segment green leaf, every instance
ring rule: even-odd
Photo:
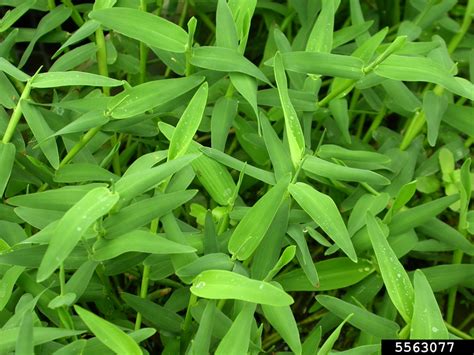
[[[400,234],[410,229],[423,224],[430,219],[434,217],[446,209],[446,208],[459,199],[459,195],[452,195],[450,196],[446,196],[409,209],[398,213],[394,215],[389,225],[390,231],[393,235]]]
[[[353,315],[351,312],[340,324],[330,335],[323,344],[319,350],[318,349],[317,355],[325,355],[329,354],[335,343],[338,338],[339,338],[343,325],[350,320]]]
[[[33,327],[33,337],[32,341],[34,346],[43,344],[48,343],[57,339],[62,338],[78,335],[83,333],[83,331],[79,331],[66,329],[47,327]],[[14,351],[16,344],[20,334],[20,327],[15,327],[13,328],[0,330],[0,349],[5,352]]]
[[[149,300],[140,298],[140,297],[126,293],[122,293],[121,296],[126,303],[136,311],[141,313],[146,320],[152,325],[160,330],[161,330],[178,334],[182,331],[183,319],[179,315],[169,309]]]
[[[228,248],[234,258],[241,260],[246,260],[251,256],[260,243],[273,220],[284,197],[289,182],[289,178],[282,180],[278,183],[268,192],[261,198],[257,202],[247,213],[235,229],[229,241]]]
[[[91,86],[114,87],[123,85],[122,81],[91,73],[76,71],[67,71],[63,72],[59,71],[53,71],[55,72],[41,73],[36,75],[32,81],[31,87],[36,88],[52,88],[66,86]]]
[[[220,151],[224,151],[229,131],[232,125],[234,119],[237,114],[238,106],[238,102],[236,99],[225,97],[221,97],[215,102],[214,108],[212,112],[211,123],[211,147]]]
[[[153,168],[143,171],[139,171],[122,177],[115,185],[115,190],[120,196],[121,204],[151,189],[170,176],[186,166],[199,156],[196,154],[191,154],[165,163]]]
[[[272,173],[268,171],[261,169],[243,162],[214,148],[202,147],[199,149],[207,156],[217,161],[218,162],[238,171],[243,172],[247,175],[251,176],[258,180],[271,185],[275,185],[275,179]]]
[[[218,0],[217,4],[216,17],[216,45],[220,47],[224,47],[233,49],[237,49],[238,45],[238,37],[237,32],[232,13],[226,0]]]
[[[304,52],[300,51],[295,51],[281,54],[284,68],[289,71],[307,74],[324,75],[352,79],[360,79],[363,75],[362,66],[363,68],[363,63],[361,59],[349,56],[321,53]],[[271,61],[265,64],[273,65]]]
[[[354,316],[347,322],[355,327],[376,337],[383,339],[395,339],[400,328],[397,323],[382,317],[360,307],[342,300],[335,297],[324,295],[319,295],[315,297],[318,302],[342,320],[350,314]]]
[[[275,178],[278,182],[280,180],[293,171],[293,167],[291,161],[289,153],[280,140],[267,118],[263,113],[260,119],[262,127],[263,136],[267,150],[271,160],[274,171]]]
[[[250,332],[256,305],[249,303],[244,304],[229,330],[219,344],[215,352],[216,355],[235,355],[247,353],[250,341]]]
[[[87,326],[101,342],[113,351],[119,354],[134,354],[141,355],[142,351],[136,342],[115,325],[105,320],[91,312],[77,305],[73,307],[77,313]]]
[[[15,350],[15,354],[22,354],[27,355],[29,354],[34,355],[33,326],[33,319],[32,312],[24,312],[24,315],[20,327],[16,344]]]
[[[188,38],[187,33],[179,26],[161,17],[143,11],[127,8],[121,8],[117,7],[107,9],[95,10],[88,14],[90,18],[113,30],[126,36],[140,41],[148,45],[167,51],[180,53],[185,52]],[[135,25],[140,23],[140,26]]]
[[[301,160],[305,149],[305,143],[303,134],[298,117],[289,97],[288,90],[288,85],[285,70],[282,59],[281,54],[277,52],[274,63],[274,74],[278,89],[280,99],[283,110],[285,122],[285,132],[287,137],[290,150],[290,154],[294,167],[299,166]]]
[[[346,99],[335,99],[330,101],[329,108],[335,120],[337,126],[339,130],[342,134],[346,143],[351,144],[351,139],[349,131],[349,117],[348,104]]]
[[[118,194],[109,192],[111,191],[104,187],[99,187],[90,191],[61,218],[52,236],[48,247],[39,267],[37,277],[38,282],[45,281],[68,256],[82,237],[93,223],[102,216],[109,212],[112,207],[116,204],[119,198]]]
[[[54,133],[48,124],[38,107],[21,99],[20,104],[21,108],[28,125],[36,139],[39,143],[39,147],[46,157],[53,168],[57,169],[59,166],[59,156],[57,144],[55,138],[48,138]]]
[[[89,36],[95,32],[100,26],[99,22],[92,20],[87,21],[68,38],[61,46],[52,57],[53,59],[57,57],[62,50],[69,46],[81,41]]]
[[[381,275],[388,293],[392,302],[404,320],[408,323],[411,321],[413,313],[414,292],[413,287],[403,266],[396,256],[386,239],[386,235],[382,229],[379,223],[374,216],[369,213],[367,215],[367,224],[369,235],[377,260]]]
[[[95,43],[89,43],[82,46],[76,48],[62,55],[59,59],[55,61],[49,70],[50,72],[54,71],[61,72],[66,72],[75,68],[89,60],[95,57],[97,50]]]
[[[410,339],[449,339],[449,335],[444,322],[443,317],[436,299],[425,275],[421,270],[416,270],[414,276],[414,290],[415,294],[413,315],[411,323]]]
[[[94,260],[101,261],[110,259],[127,252],[138,252],[156,254],[179,254],[192,253],[197,250],[186,245],[179,244],[147,231],[136,230],[122,235],[110,240],[102,239],[97,242],[94,246],[95,253],[92,256]]]
[[[310,52],[327,53],[331,52],[333,45],[334,20],[335,14],[340,3],[340,1],[328,0],[324,0],[322,3],[322,8],[314,25],[309,36],[306,46],[306,51]]]
[[[284,306],[278,307],[266,305],[262,305],[262,310],[265,317],[272,326],[281,336],[289,346],[293,353],[298,354],[302,354],[302,347],[298,327],[291,309],[289,306]]]
[[[12,64],[4,58],[0,56],[0,71],[4,72],[17,80],[24,82],[30,80],[31,77],[17,68],[17,67]]]
[[[112,117],[116,119],[123,119],[138,115],[167,103],[179,96],[184,94],[194,88],[202,82],[205,78],[198,76],[189,76],[191,77],[150,81],[132,88],[128,88],[112,98],[107,107]],[[159,97],[155,94],[159,92]]]
[[[391,55],[375,68],[374,72],[380,76],[395,80],[429,82],[437,84],[445,88],[455,94],[474,100],[474,85],[465,79],[453,76],[436,62],[428,58],[403,56],[397,55]]]
[[[215,316],[216,310],[215,301],[207,301],[207,303],[199,323],[199,327],[195,335],[190,347],[189,353],[195,355],[205,354],[209,353],[209,350],[211,343],[212,332],[213,324],[215,324]]]
[[[267,282],[250,279],[234,272],[222,270],[209,270],[203,272],[194,279],[191,289],[192,293],[199,297],[211,299],[234,299],[261,304],[265,304],[275,306],[285,306],[293,303],[293,298],[277,287]]]
[[[106,231],[105,238],[111,239],[143,226],[149,223],[155,218],[159,218],[171,212],[191,199],[196,195],[197,190],[190,190],[186,191],[180,191],[172,193],[160,194],[151,198],[143,199],[124,208],[118,212],[108,217],[104,221],[103,226]]]
[[[277,262],[271,270],[270,270],[265,278],[265,282],[270,280],[285,266],[292,261],[294,257],[296,254],[296,246],[292,245],[287,247],[286,247]]]
[[[7,30],[19,19],[29,10],[36,4],[36,0],[27,0],[19,3],[14,9],[6,11],[3,17],[0,21],[0,33],[1,33]]]
[[[318,273],[320,283],[318,288],[310,283],[302,269],[297,269],[283,274],[276,277],[275,280],[282,285],[285,291],[322,291],[333,290],[347,287],[358,283],[374,271],[373,265],[367,260],[361,259],[356,263],[352,262],[349,258],[332,258],[324,261],[316,262],[315,266]]]
[[[85,163],[77,163],[75,164],[70,164],[59,168],[55,173],[54,180],[55,182],[64,183],[86,182],[93,181],[102,181],[107,182],[119,180],[118,176],[105,169],[93,164]]]
[[[13,290],[18,279],[25,269],[24,267],[20,266],[10,266],[4,273],[0,283],[0,311],[3,311],[9,300],[12,295]]]
[[[365,183],[377,185],[386,185],[390,184],[390,180],[379,174],[368,170],[353,168],[329,162],[313,156],[309,156],[305,158],[303,165],[303,169],[314,174],[331,179],[343,181],[352,181],[361,183]]]
[[[23,53],[17,68],[22,68],[28,60],[36,44],[41,37],[57,28],[71,16],[72,10],[62,5],[56,7],[50,11],[43,17],[41,19],[37,26],[32,39],[29,42],[28,46]]]
[[[179,120],[177,125],[174,130],[170,143],[168,154],[168,159],[171,160],[182,156],[186,153],[191,142],[201,122],[207,100],[208,92],[208,85],[206,81],[197,91],[193,97]]]
[[[236,89],[242,96],[250,105],[257,120],[259,119],[259,114],[257,100],[257,81],[252,77],[248,75],[236,72],[231,72],[229,75],[232,84]]]
[[[230,258],[228,255],[221,253],[209,253],[193,261],[188,264],[183,266],[176,270],[176,275],[186,282],[191,283],[194,278],[199,274],[204,271],[209,270],[226,270],[231,271],[234,266],[234,262]]]
[[[351,240],[349,234],[335,203],[328,195],[321,193],[305,183],[296,183],[289,186],[288,190],[292,196],[297,202],[311,217],[346,254],[352,261],[357,262],[357,257]]]
[[[2,168],[0,171],[0,197],[2,197],[7,185],[9,181],[15,159],[16,147],[11,143],[6,143],[0,142],[0,165]]]
[[[266,83],[270,84],[270,83],[266,76],[251,62],[235,50],[227,48],[219,47],[202,46],[202,47],[193,48],[190,63],[195,66],[216,71],[229,72],[237,72],[249,75]]]

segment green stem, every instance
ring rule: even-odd
[[[72,148],[63,159],[60,163],[59,167],[63,167],[64,166],[68,163],[84,148],[87,143],[89,143],[92,138],[101,130],[102,126],[98,126],[91,129],[84,135],[81,138]]]
[[[108,77],[107,55],[105,39],[103,31],[100,26],[95,33],[97,49],[97,60],[99,72],[102,76]],[[110,94],[110,87],[103,87],[103,91],[104,95],[109,96]]]
[[[77,9],[75,7],[71,0],[61,0],[64,5],[72,10],[72,12],[71,17],[78,27],[81,27],[84,23],[84,21],[81,16]]]
[[[15,108],[10,119],[6,130],[2,140],[3,143],[9,143],[14,134],[15,131],[20,119],[21,119],[22,113],[21,104],[22,100],[28,99],[31,89],[31,82],[33,78],[31,78],[27,83]]]
[[[48,8],[49,10],[53,10],[56,7],[55,0],[48,0]]]
[[[404,328],[399,332],[399,339],[408,339],[410,331],[410,324],[406,324]]]
[[[371,125],[364,136],[362,141],[367,144],[370,140],[374,131],[380,126],[386,113],[386,108],[384,105],[381,110],[373,120]]]
[[[447,308],[446,321],[451,324],[453,320],[456,301],[457,289],[457,287],[452,287],[449,291]],[[452,264],[460,264],[462,260],[463,254],[464,253],[460,250],[456,250],[455,252],[454,250]]]
[[[150,266],[148,265],[144,265],[143,270],[141,285],[140,292],[140,297],[143,299],[147,298],[149,283]],[[135,330],[139,330],[141,326],[142,316],[142,315],[139,311],[137,314],[135,325]]]
[[[473,337],[466,333],[451,325],[450,323],[446,322],[445,321],[446,328],[447,326],[448,331],[457,336],[463,339],[471,340]]]
[[[148,51],[148,47],[142,42],[140,42],[139,53],[140,51],[140,65],[139,82],[140,84],[145,82],[146,80],[147,63]],[[146,0],[140,0],[140,10],[146,12],[147,12],[147,4]]]

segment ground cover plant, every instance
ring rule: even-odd
[[[471,339],[474,334],[473,298],[474,266],[471,153],[474,140],[474,35],[471,24],[474,13],[474,1],[432,0],[295,0],[283,1],[253,0],[98,0],[94,1],[0,0],[0,353],[37,354],[248,354],[270,353],[323,354],[342,351],[363,355],[380,353],[380,339]]]

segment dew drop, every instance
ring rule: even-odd
[[[76,231],[77,230],[79,232],[83,231],[82,230],[82,227],[77,227]]]
[[[205,287],[206,285],[206,283],[202,281],[201,281],[199,282],[195,285],[196,290],[197,289],[201,289]]]
[[[437,327],[433,326],[431,330],[432,330],[433,333],[435,333],[439,331],[439,329]]]
[[[401,274],[399,272],[397,275],[397,278],[401,278]]]
[[[259,287],[260,291],[261,290],[264,288],[264,284],[260,284]]]
[[[364,271],[369,272],[370,270],[370,268],[369,267],[366,267],[365,266]]]

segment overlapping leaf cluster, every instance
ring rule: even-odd
[[[474,12],[474,0],[464,4],[449,0],[370,1],[308,0],[281,2],[249,0],[188,1],[104,0],[80,4],[42,0],[0,1],[6,10],[0,22],[0,259],[0,349],[2,353],[81,354],[140,354],[144,352],[172,354],[238,354],[286,351],[298,354],[328,354],[334,348],[360,354],[379,353],[381,338],[424,339],[472,338],[472,316],[462,319],[469,311],[474,277],[473,254],[474,213],[470,210],[473,176],[470,157],[474,140],[474,49],[474,34],[469,32]],[[33,14],[40,19],[35,28],[23,28],[20,21]]]

